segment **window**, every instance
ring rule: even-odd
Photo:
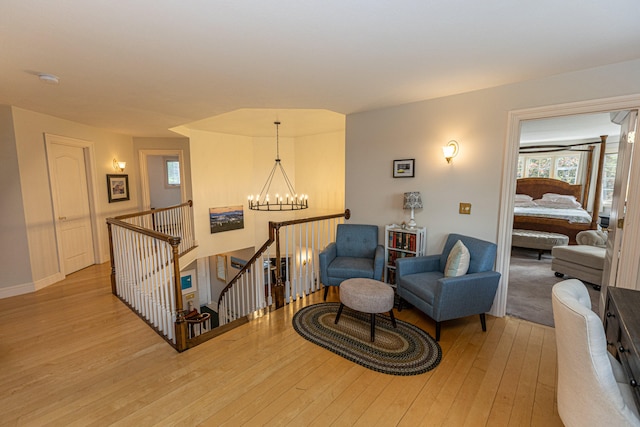
[[[165,159],[165,185],[168,187],[176,187],[180,186],[180,165],[178,160],[172,159]]]
[[[519,156],[517,168],[517,178],[532,177],[552,178],[564,181],[570,184],[578,183],[581,154],[569,154],[565,152],[554,155],[547,154],[543,156],[531,154],[523,154]]]
[[[579,161],[579,155],[566,155],[568,156],[556,157],[555,166],[555,178],[571,184],[576,184],[577,180],[577,176]]]
[[[526,162],[526,177],[544,177],[549,178],[551,174],[550,173],[551,158],[543,157],[536,158],[528,158]]]
[[[523,156],[519,156],[517,166],[517,179],[523,178],[524,176],[524,160]]]
[[[611,153],[609,154],[605,154],[604,161],[603,171],[602,190],[602,202],[603,206],[611,206],[613,196],[618,154],[616,153]]]

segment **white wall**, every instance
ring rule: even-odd
[[[345,131],[299,137],[295,139],[296,149],[296,190],[299,188],[310,195],[310,210],[317,215],[324,213],[329,214],[341,212],[345,209],[344,199],[345,193],[344,189],[345,175]]]
[[[253,162],[253,146],[252,139],[247,137],[192,130],[190,134],[190,156],[192,181],[194,225],[198,248],[198,258],[231,251],[235,249],[254,246],[254,225],[252,215],[248,214],[246,207],[247,195],[252,184]],[[209,222],[209,208],[232,206],[245,205],[244,220],[244,229],[211,234]]]
[[[193,180],[194,210],[196,238],[199,244],[198,257],[209,256],[248,247],[260,248],[268,238],[268,221],[284,221],[296,218],[342,212],[344,208],[344,132],[335,132],[303,137],[279,139],[279,153],[282,164],[297,193],[309,193],[310,209],[297,212],[258,212],[247,210],[247,195],[260,193],[275,162],[276,150],[274,137],[249,137],[194,130],[190,130],[191,169]],[[211,234],[209,227],[208,208],[220,207],[242,205],[244,209],[245,229]],[[273,187],[270,192],[273,196],[275,192]],[[275,178],[272,185],[278,185]]]
[[[640,93],[640,60],[618,64],[554,76],[548,78],[372,111],[348,115],[346,137],[346,207],[352,210],[352,223],[366,223],[382,225],[408,219],[410,213],[402,211],[402,194],[406,191],[421,191],[425,208],[416,212],[416,221],[427,228],[427,254],[439,253],[448,233],[455,232],[472,235],[495,242],[497,238],[504,150],[508,123],[508,112],[513,110]],[[404,158],[416,158],[416,178],[392,178],[392,160]],[[443,158],[441,147],[453,138],[460,143],[460,153],[449,166]],[[471,215],[458,215],[458,202],[472,203]]]
[[[132,161],[134,157],[131,137],[104,131],[99,129],[46,115],[18,108],[12,107],[15,135],[15,142],[19,167],[21,190],[23,201],[32,276],[32,280],[37,284],[56,276],[59,272],[52,203],[48,172],[44,133],[53,134],[93,142],[95,157],[93,166],[95,173],[93,177],[96,196],[97,236],[99,249],[97,255],[99,263],[108,261],[109,257],[106,218],[137,210],[138,203],[137,180],[137,170]],[[115,173],[112,164],[113,158],[127,162],[125,173],[129,175],[130,185],[130,201],[108,204],[106,175]],[[19,284],[28,287],[34,284]]]
[[[31,272],[29,258],[29,250],[27,242],[27,227],[25,222],[18,160],[16,148],[13,121],[11,107],[7,106],[0,106],[0,156],[3,166],[0,170],[0,180],[2,187],[0,202],[0,214],[2,218],[0,225],[2,239],[5,243],[0,250],[0,297],[4,294],[3,290],[12,286],[31,282]]]

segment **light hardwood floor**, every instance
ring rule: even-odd
[[[292,314],[303,304],[321,302],[320,293],[250,322],[179,355],[110,292],[108,263],[71,274],[67,279],[35,293],[0,300],[0,425],[118,425],[127,426],[166,425],[282,425],[443,426],[561,425],[556,406],[556,351],[554,329],[515,319],[487,317],[488,332],[482,333],[478,316],[444,323],[442,333],[443,360],[435,370],[418,376],[404,377],[376,373],[346,360],[299,337],[291,325]],[[434,322],[415,310],[405,309],[396,317],[415,324],[434,335]],[[336,300],[337,294],[330,291],[330,299]]]

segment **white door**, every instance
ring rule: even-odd
[[[86,267],[94,263],[93,237],[92,233],[84,152],[83,147],[54,143],[50,143],[49,163],[51,168],[50,175],[52,187],[52,196],[54,200],[54,212],[56,216],[58,239],[58,246],[61,250],[60,257],[63,270],[62,273],[66,275]]]
[[[623,226],[626,213],[627,189],[629,181],[629,173],[633,149],[633,145],[629,141],[628,134],[635,129],[637,116],[637,111],[634,110],[629,112],[621,123],[621,131],[618,152],[618,158],[611,210],[609,220],[607,246],[603,274],[603,288],[600,295],[600,315],[604,314],[606,291],[606,286],[617,286],[617,280],[620,255],[623,238]],[[595,197],[602,197],[599,194]]]

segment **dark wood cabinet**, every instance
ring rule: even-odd
[[[636,405],[640,410],[640,389],[638,385],[640,380],[640,291],[620,288],[607,288],[607,297],[604,321],[605,332],[609,351],[620,361],[629,380],[629,384],[633,387]]]

